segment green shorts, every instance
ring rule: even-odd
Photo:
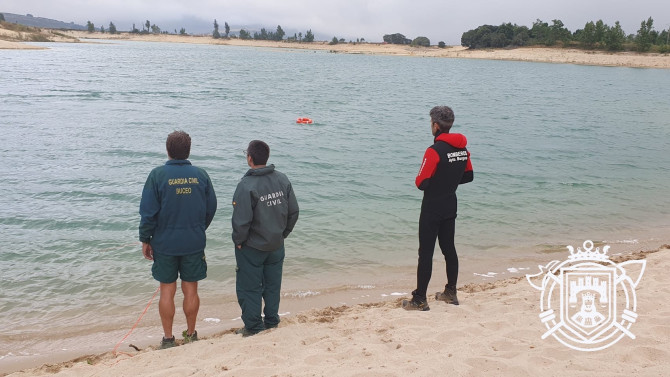
[[[163,255],[158,253],[153,253],[154,261],[152,267],[152,274],[155,279],[162,283],[168,284],[175,282],[179,276],[182,281],[195,282],[206,278],[207,274],[207,265],[204,251],[182,256]]]

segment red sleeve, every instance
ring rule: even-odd
[[[421,190],[425,189],[429,183],[429,179],[434,175],[437,166],[440,160],[439,154],[432,148],[428,148],[425,153],[421,167],[419,172],[415,180],[416,187]]]

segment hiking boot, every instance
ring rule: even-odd
[[[244,337],[252,336],[253,335],[258,334],[249,330],[245,327],[244,327],[237,329],[235,332],[235,334],[240,334]]]
[[[435,296],[436,301],[437,300],[456,305],[460,305],[457,296],[457,291],[455,287],[445,286],[445,290],[442,292],[437,292]]]
[[[187,330],[182,331],[182,335],[184,339],[184,344],[194,342],[198,340],[197,331],[194,331],[193,334],[189,335],[187,334]]]
[[[160,349],[164,349],[171,348],[176,346],[175,338],[173,335],[171,338],[167,338],[163,337],[160,345]]]
[[[418,300],[414,297],[410,300],[403,300],[402,303],[402,308],[409,311],[415,310],[418,311],[426,311],[430,310],[426,300]]]

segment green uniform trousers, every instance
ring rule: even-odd
[[[243,245],[241,249],[235,249],[235,253],[237,266],[236,271],[236,291],[239,305],[242,311],[241,317],[247,330],[254,334],[269,328],[277,327],[280,320],[278,313],[279,308],[283,263],[285,255],[284,245],[272,252],[263,251]],[[264,320],[261,315],[262,301],[266,304],[263,310]]]

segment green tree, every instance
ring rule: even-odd
[[[314,40],[314,35],[311,30],[310,28],[307,32],[306,30],[305,36],[303,40],[305,42],[313,42]]]
[[[227,22],[224,22],[224,26],[225,36],[227,38],[229,37],[230,29],[230,28]]]
[[[212,35],[214,39],[219,39],[221,36],[219,30],[219,25],[216,19],[214,21],[214,29]]]
[[[109,33],[112,34],[116,34],[117,32],[117,30],[115,24],[112,22],[110,22],[109,27]]]
[[[241,29],[239,33],[239,35],[240,39],[245,40],[251,39],[252,38],[250,33],[246,30],[245,29]]]
[[[152,25],[151,26],[151,32],[155,34],[160,34],[161,32],[161,28],[154,24]]]
[[[640,29],[637,32],[635,39],[635,43],[637,47],[638,51],[645,52],[649,50],[653,42],[651,33],[653,28],[653,20],[650,16],[647,21],[642,21]]]
[[[557,19],[552,20],[552,24],[549,28],[550,32],[549,35],[549,39],[551,42],[551,44],[555,44],[558,41],[565,43],[569,42],[571,38],[571,34],[569,30],[565,28],[563,22]]]
[[[397,33],[389,35],[384,35],[383,38],[384,42],[392,44],[411,44],[411,40],[406,38],[403,34]]]
[[[481,48],[499,48],[507,46],[511,44],[514,33],[514,28],[509,24],[504,24],[500,26],[482,25],[475,29],[467,32],[462,35],[461,41],[461,45],[472,49]]]
[[[149,32],[151,25],[150,21],[148,20],[147,19],[144,26],[146,26],[146,31]]]
[[[587,48],[592,49],[596,44],[596,27],[593,21],[590,21],[585,24],[584,28],[580,34],[579,37],[580,42]]]
[[[104,26],[101,26],[100,28],[100,32],[104,34],[105,32]]]
[[[662,44],[669,45],[670,39],[670,35],[669,30],[665,29],[667,30],[663,30],[659,35],[657,44],[662,45]]]
[[[187,35],[186,30],[186,29],[182,27],[179,32],[180,35]]]
[[[609,28],[602,20],[598,20],[595,25],[595,30],[594,34],[595,43],[600,44],[604,44],[605,35]]]
[[[93,23],[91,21],[87,21],[87,30],[89,33],[93,33],[95,31],[95,27]]]
[[[533,25],[529,32],[530,32],[531,44],[542,44],[549,45],[551,44],[550,37],[550,31],[548,23],[544,22],[538,19],[533,23]]]
[[[446,46],[445,42],[441,41],[439,42],[438,43],[438,47],[441,48],[445,48]]]
[[[502,47],[509,45],[510,42],[513,38],[516,25],[512,25],[511,23],[504,23],[497,27],[496,32],[502,36],[505,42],[505,43]]]
[[[470,30],[462,34],[461,41],[461,45],[473,49],[490,47],[490,34],[495,31],[495,26],[487,25],[482,25],[474,29]]]
[[[509,45],[509,41],[506,39],[505,34],[502,33],[498,31],[496,31],[489,36],[489,47],[498,48],[503,48],[508,45]]]
[[[285,34],[285,33],[281,27],[282,26],[278,25],[273,39],[279,41],[281,41],[283,38]]]
[[[527,44],[529,40],[529,31],[528,27],[524,26],[516,26],[515,24],[514,35],[512,39],[511,45],[516,46],[523,46]]]
[[[421,36],[417,37],[411,42],[412,47],[413,46],[419,46],[426,47],[430,47],[430,41],[427,37]]]
[[[339,43],[338,40],[338,38],[334,36],[331,41],[330,43],[329,41],[329,45],[335,45]]]
[[[619,51],[623,50],[623,44],[626,39],[626,36],[620,25],[619,21],[616,21],[614,27],[608,28],[605,34],[604,39],[604,44],[607,49],[611,51]]]

